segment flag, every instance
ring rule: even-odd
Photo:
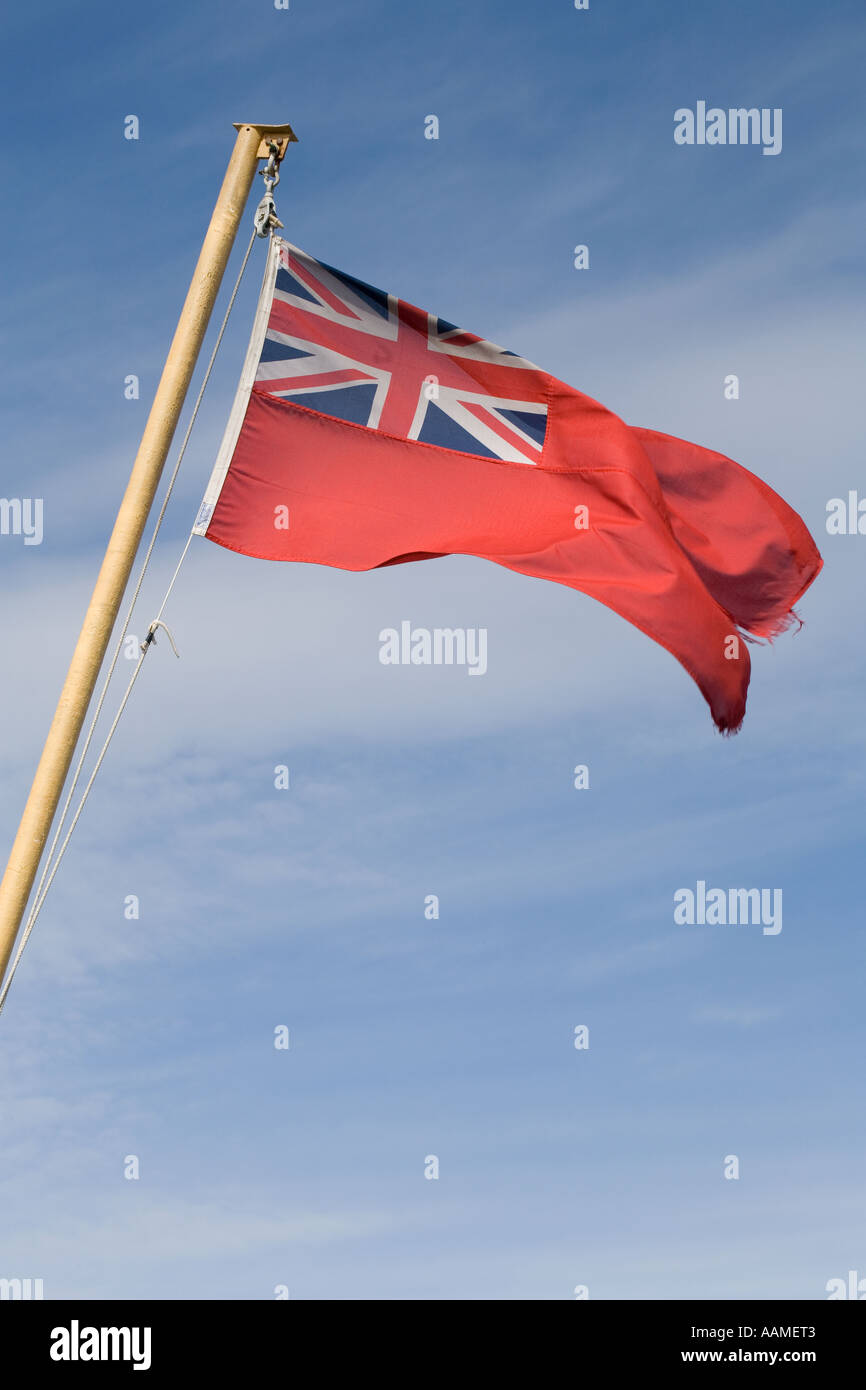
[[[630,427],[603,406],[517,355],[332,267],[274,237],[237,395],[194,531],[223,546],[255,557],[323,564],[354,571],[460,553],[483,557],[520,573],[565,584],[602,602],[673,654],[697,683],[721,732],[734,732],[743,720],[750,671],[747,637],[774,637],[796,619],[792,607],[820,570],[822,560],[802,519],[762,481],[725,456],[656,432]]]

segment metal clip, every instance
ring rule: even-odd
[[[254,217],[254,224],[256,235],[263,238],[268,236],[273,230],[284,227],[282,223],[277,217],[273,195],[273,190],[280,181],[278,157],[279,147],[272,142],[269,146],[269,158],[267,163],[259,172],[263,178],[266,191],[256,210]]]
[[[282,228],[284,224],[277,218],[273,197],[269,191],[261,200],[254,215],[254,225],[257,237],[267,237],[273,229]]]

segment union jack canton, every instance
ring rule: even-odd
[[[548,423],[544,373],[528,361],[433,315],[325,264],[283,241],[280,245],[271,309],[253,387],[317,412],[394,435],[476,455],[529,464],[538,463]],[[518,383],[514,369],[522,369]]]

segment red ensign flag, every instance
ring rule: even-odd
[[[458,553],[484,557],[523,574],[554,580],[598,599],[670,651],[698,683],[720,731],[734,732],[744,717],[751,662],[743,633],[771,637],[790,624],[794,604],[821,569],[822,560],[802,519],[762,481],[726,457],[675,438],[628,426],[604,407],[520,357],[314,259],[283,241],[274,239],[239,389],[195,531],[220,545],[257,557],[324,564],[352,571]]]

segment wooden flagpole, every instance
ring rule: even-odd
[[[270,143],[277,146],[279,160],[295,137],[289,125],[237,124],[236,142],[191,281],[119,511],[4,874],[0,888],[0,981],[5,974],[57,807],[184,402],[236,233],[245,209],[259,159],[268,157]]]

